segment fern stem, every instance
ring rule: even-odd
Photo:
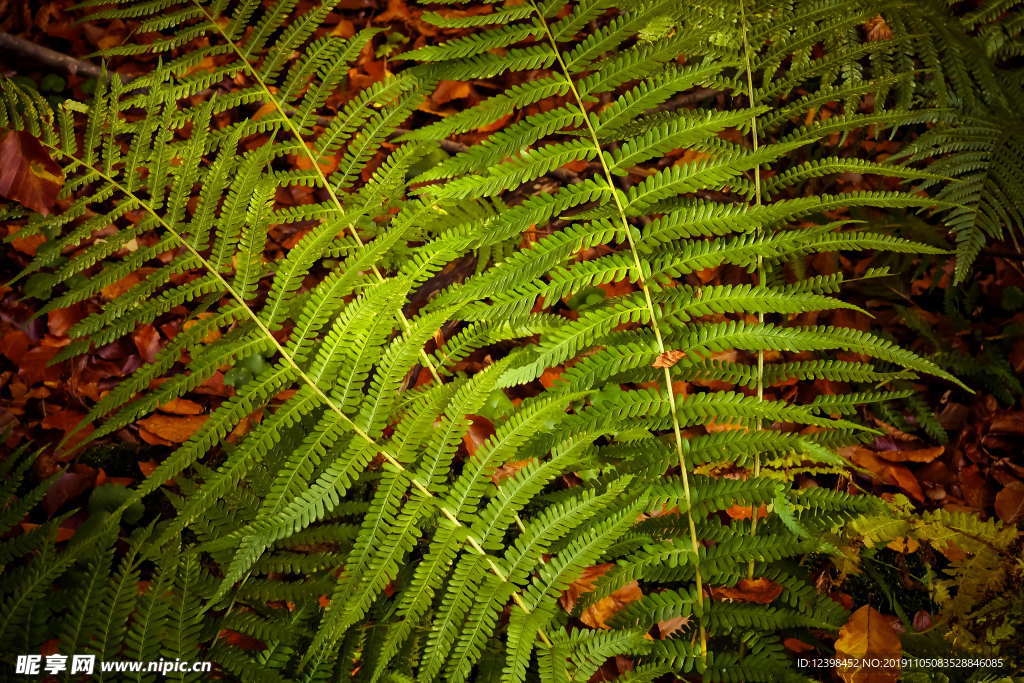
[[[751,48],[747,33],[747,26],[745,0],[739,0],[740,12],[741,35],[744,51],[744,61],[749,109],[754,109],[754,93]],[[765,354],[764,349],[759,349],[757,353],[756,393],[758,400],[764,400],[764,376]],[[763,202],[760,164],[754,166],[755,206],[761,206]],[[759,147],[758,122],[756,112],[750,117],[752,151],[757,154]],[[757,285],[762,288],[767,284],[762,254],[758,254],[756,261]],[[754,451],[753,476],[758,477],[761,471],[761,451]],[[758,511],[751,505],[751,515],[750,536],[756,535],[758,516]],[[752,559],[748,565],[748,578],[753,579],[755,563]],[[758,312],[757,317],[759,325],[763,326],[765,319],[765,313]],[[755,425],[759,431],[764,427],[762,421],[759,417]],[[760,237],[763,231],[762,225],[757,227],[756,234]]]
[[[266,325],[220,272],[179,232],[171,225],[149,204],[102,170],[69,153],[40,139],[40,144],[57,154],[88,169],[136,203],[146,211],[184,247],[221,285],[229,295],[237,302],[263,335],[271,342],[285,363],[294,371],[301,382],[309,387],[325,406],[329,409],[355,434],[364,440],[378,452],[391,467],[407,475],[412,486],[427,498],[437,499],[437,495],[415,477],[411,475],[406,467],[382,445],[350,419],[299,365]],[[487,552],[476,538],[467,533],[466,542],[475,553],[483,557],[492,573],[503,583],[511,583],[508,577]],[[454,527],[467,527],[454,514],[443,505],[438,505],[438,510]],[[528,615],[531,611],[515,587],[512,593],[512,600]],[[135,499],[130,499],[119,507],[119,513],[134,503]],[[550,647],[551,642],[542,630],[538,633],[544,643]]]
[[[344,209],[335,189],[328,180],[317,159],[303,138],[300,131],[285,110],[284,104],[278,100],[246,55],[232,39],[225,33],[223,28],[198,0],[192,0],[193,4],[200,10],[214,29],[230,47],[263,92],[267,100],[277,111],[286,126],[298,143],[322,186],[328,194],[330,200],[339,214],[344,215]],[[434,363],[424,349],[420,349],[420,359],[430,372],[436,382],[440,384],[442,381]],[[349,222],[347,228],[360,249],[365,249],[365,245],[354,224]],[[398,319],[406,333],[410,330],[410,324],[403,311],[398,310]],[[385,278],[375,263],[370,268],[380,282],[384,282]]]
[[[667,351],[662,335],[655,306],[644,273],[643,265],[625,211],[596,131],[573,79],[545,17],[534,0],[530,0],[533,9],[552,49],[586,127],[602,169],[602,173],[611,193],[636,270],[639,285],[643,293],[646,307],[650,316],[651,326],[660,355]],[[692,510],[690,485],[683,441],[670,368],[666,367],[662,370],[673,426],[674,443],[680,469],[684,495],[687,507],[686,513],[693,553],[696,590],[696,600],[701,652],[701,669],[707,664],[707,636],[704,620],[703,578],[700,568],[700,543]]]

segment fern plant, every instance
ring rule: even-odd
[[[127,277],[135,284],[73,328],[63,359],[110,342],[173,311],[187,310],[190,320],[164,350],[90,409],[94,441],[234,367],[253,368],[196,432],[96,526],[95,535],[112,534],[128,509],[162,488],[173,504],[139,555],[200,590],[179,615],[191,644],[201,640],[224,669],[239,677],[298,680],[587,680],[612,655],[630,654],[637,664],[628,681],[698,671],[710,680],[771,680],[794,675],[781,644],[782,632],[839,627],[843,611],[811,589],[797,561],[808,552],[832,552],[823,533],[875,508],[873,499],[789,485],[796,472],[843,470],[835,450],[871,432],[848,418],[862,405],[908,396],[885,385],[927,374],[957,381],[931,362],[874,334],[828,324],[830,311],[859,309],[837,297],[844,274],[807,277],[798,265],[807,255],[835,251],[940,252],[930,246],[873,232],[845,217],[847,207],[928,207],[936,202],[912,192],[805,193],[805,183],[847,171],[931,181],[931,172],[841,156],[835,140],[935,118],[885,97],[888,80],[850,76],[866,52],[848,46],[816,59],[798,26],[820,37],[855,28],[863,14],[803,13],[785,3],[776,13],[755,13],[741,1],[707,7],[657,0],[616,8],[608,2],[555,0],[422,15],[453,38],[405,53],[394,74],[338,103],[330,99],[374,31],[341,40],[322,30],[331,2],[294,17],[292,2],[160,2],[103,6],[93,16],[134,20],[147,42],[112,50],[163,54],[155,70],[127,84],[110,76],[88,106],[70,102],[54,113],[39,97],[3,82],[3,125],[28,130],[65,166],[65,211],[28,217],[19,237],[42,233],[47,241],[26,274],[48,299],[43,312],[81,302]],[[583,630],[557,603],[569,585],[598,562],[614,565],[582,607],[636,580],[645,596],[603,630]],[[464,112],[398,132],[439,79],[478,80],[500,75],[512,84]],[[413,170],[442,140],[507,117],[510,125],[425,171]],[[514,391],[515,409],[495,418],[495,433],[469,456],[459,448],[475,414]],[[714,589],[758,577],[783,588],[770,606],[713,600]],[[843,115],[805,125],[792,120],[809,102],[788,97],[809,84],[844,102]],[[732,99],[723,109],[672,108],[670,99],[699,85],[720,88]],[[802,401],[783,388],[820,378],[864,389]],[[304,236],[271,261],[267,236],[280,224],[296,224]],[[620,291],[570,316],[561,302],[611,283]],[[209,624],[252,636],[268,647],[254,655],[230,646]],[[475,273],[437,288],[437,276],[450,262],[474,259]],[[532,182],[571,165],[574,179],[547,193],[531,193]],[[277,193],[297,185],[313,189],[310,203],[285,207]],[[647,632],[666,618],[683,620],[679,633],[654,642]],[[264,417],[235,444],[226,436],[257,410]],[[89,562],[94,545],[68,547],[61,563]],[[506,479],[498,469],[510,461],[527,464]],[[782,61],[790,64],[786,80],[772,80]],[[169,591],[185,605],[185,584]],[[467,375],[466,358],[484,367]]]

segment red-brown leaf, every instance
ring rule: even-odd
[[[756,579],[742,579],[735,587],[711,587],[710,592],[715,599],[725,599],[762,604],[769,604],[781,595],[783,586],[766,578],[758,578]]]
[[[995,498],[995,510],[1000,519],[1007,524],[1015,524],[1024,518],[1024,482],[1013,481],[999,492]]]
[[[0,196],[18,202],[26,207],[44,215],[49,215],[54,207],[58,193],[63,182],[63,174],[60,166],[52,160],[45,149],[35,138],[25,132],[12,130],[6,132],[0,140]]]

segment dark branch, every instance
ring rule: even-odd
[[[54,70],[65,71],[72,75],[76,74],[88,77],[98,78],[103,73],[99,66],[61,53],[16,36],[0,31],[0,51],[9,56],[19,56]]]

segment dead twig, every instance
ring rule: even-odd
[[[16,65],[18,60],[10,60],[9,55],[19,56],[51,69],[64,71],[72,75],[82,75],[87,77],[98,78],[102,73],[101,67],[89,62],[64,54],[22,38],[0,31],[0,51],[8,55],[8,61],[13,61]]]

